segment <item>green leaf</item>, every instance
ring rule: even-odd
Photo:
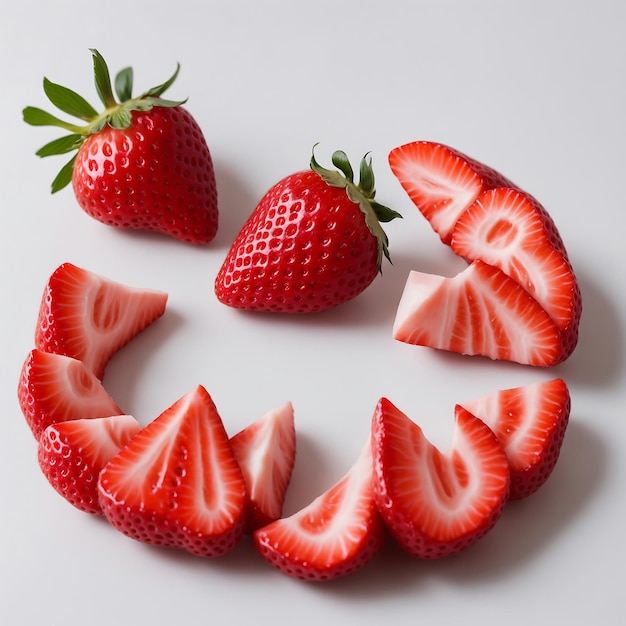
[[[109,108],[115,106],[117,103],[113,94],[110,75],[108,67],[104,59],[97,50],[91,49],[93,60],[95,83],[96,89],[99,96],[105,107]]]
[[[130,127],[132,122],[132,116],[129,110],[122,108],[113,113],[110,117],[108,122],[111,127],[118,130],[122,130],[126,129]]]
[[[336,150],[333,154],[331,159],[333,164],[343,173],[347,180],[353,183],[354,177],[353,170],[349,160],[345,152],[340,150]]]
[[[119,72],[116,76],[115,81],[115,91],[121,103],[126,102],[132,98],[133,78],[133,72],[132,67],[127,67]]]
[[[51,193],[55,193],[59,191],[65,187],[71,182],[74,164],[76,159],[76,155],[74,155],[71,160],[67,162],[59,172],[53,181],[51,187]]]
[[[59,109],[63,112],[86,121],[90,121],[98,115],[97,111],[81,96],[72,90],[52,82],[44,77],[43,84],[44,91],[51,102]]]
[[[145,96],[159,96],[167,90],[173,83],[176,79],[178,75],[180,69],[180,65],[178,62],[176,69],[173,75],[165,82],[157,86],[150,89],[143,94]]]
[[[370,200],[370,204],[374,210],[379,221],[385,223],[392,221],[394,219],[398,218],[402,219],[402,215],[396,211],[392,209],[381,204],[374,200]]]
[[[41,109],[31,106],[23,108],[23,119],[27,124],[35,126],[54,126],[66,129],[71,132],[81,133],[84,129],[75,125],[68,123]]]
[[[64,154],[78,148],[83,138],[83,136],[79,134],[73,134],[61,137],[50,142],[45,145],[36,152],[36,155],[42,157]]]
[[[375,194],[375,180],[373,170],[371,164],[371,159],[368,160],[366,154],[360,162],[359,186],[364,194],[368,198],[373,198]]]

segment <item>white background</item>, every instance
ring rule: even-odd
[[[620,0],[434,1],[145,1],[100,3],[19,1],[1,3],[0,16],[2,229],[1,377],[3,406],[0,445],[0,621],[4,624],[168,624],[172,623],[375,624],[392,620],[430,624],[621,624],[625,552],[625,251],[623,231],[626,123],[626,6]],[[19,411],[15,393],[19,369],[31,346],[40,296],[48,275],[65,260],[128,284],[163,289],[171,295],[165,316],[112,359],[104,383],[119,405],[145,424],[199,383],[208,387],[231,434],[287,399],[294,403],[299,448],[285,513],[294,512],[332,484],[352,464],[366,437],[376,400],[385,395],[421,425],[436,445],[448,446],[454,404],[494,390],[562,376],[572,394],[571,422],[558,465],[549,483],[533,497],[509,506],[493,532],[466,553],[437,563],[419,562],[390,547],[360,573],[331,584],[313,585],[291,580],[264,563],[246,541],[223,559],[207,561],[134,543],[100,520],[78,512],[55,493],[38,470],[35,442]],[[461,357],[403,345],[389,338],[395,308],[409,269],[452,275],[463,266],[438,240],[388,170],[387,155],[392,147],[418,138],[445,142],[492,166],[537,197],[554,217],[579,278],[585,304],[579,346],[570,360],[551,371]],[[44,75],[97,101],[91,76],[91,46],[103,53],[113,72],[133,64],[137,91],[164,81],[180,61],[182,72],[167,97],[189,99],[187,106],[203,129],[215,160],[222,220],[217,240],[201,250],[157,236],[118,232],[94,221],[80,211],[69,188],[51,197],[48,186],[64,158],[39,160],[33,152],[59,132],[24,125],[20,110],[27,105],[47,107],[41,84]],[[379,200],[402,212],[405,219],[387,226],[394,263],[361,297],[324,315],[294,318],[251,315],[227,309],[213,297],[212,281],[236,232],[266,189],[288,173],[307,167],[312,144],[319,141],[318,160],[327,165],[332,151],[342,147],[355,161],[370,150],[376,167]]]

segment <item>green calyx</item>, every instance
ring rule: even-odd
[[[77,118],[85,123],[74,123],[66,122],[39,108],[30,106],[23,109],[23,118],[26,123],[35,126],[54,126],[62,128],[70,133],[48,143],[35,153],[41,157],[65,154],[77,151],[88,137],[99,132],[107,125],[115,129],[121,130],[129,128],[132,122],[132,111],[147,111],[155,107],[174,107],[184,104],[185,100],[181,101],[166,100],[159,97],[174,83],[179,71],[179,64],[173,75],[164,83],[146,91],[137,97],[132,98],[133,78],[133,71],[130,66],[122,70],[116,75],[113,85],[106,62],[97,50],[91,48],[96,91],[105,109],[100,113],[81,96],[72,90],[52,82],[44,77],[43,84],[44,92],[52,104],[62,112]],[[71,182],[72,172],[77,153],[58,173],[51,186],[52,193],[59,191]]]
[[[309,167],[322,178],[329,186],[343,188],[351,201],[358,205],[364,216],[366,224],[378,243],[378,269],[382,274],[382,259],[383,255],[391,262],[388,246],[388,238],[381,225],[401,216],[398,212],[375,201],[375,180],[370,158],[367,153],[361,160],[359,170],[359,183],[354,182],[354,171],[345,152],[339,150],[334,152],[331,158],[333,165],[341,171],[331,170],[321,167],[315,158],[314,151],[314,146]]]

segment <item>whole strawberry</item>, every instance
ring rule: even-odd
[[[371,161],[366,155],[360,162],[359,184],[355,183],[353,170],[345,152],[335,151],[331,161],[340,171],[322,168],[312,154],[309,170],[297,172],[282,179],[264,195],[236,238],[215,280],[215,293],[221,302],[232,307],[250,310],[290,313],[301,313],[326,310],[354,298],[370,285],[380,271],[383,255],[389,259],[388,239],[380,224],[401,216],[375,200],[375,184]]]
[[[42,157],[77,151],[52,182],[53,193],[72,183],[77,202],[90,216],[103,223],[120,228],[156,231],[192,244],[206,244],[215,237],[218,225],[217,191],[212,160],[207,144],[199,126],[189,112],[182,108],[183,101],[173,101],[160,98],[177,77],[179,66],[168,81],[132,98],[133,68],[125,68],[117,74],[114,82],[117,99],[114,94],[107,64],[97,50],[92,50],[96,90],[105,108],[100,114],[76,92],[44,79],[44,92],[58,109],[83,121],[84,125],[68,123],[38,108],[26,107],[23,111],[24,121],[31,125],[60,127],[71,133],[45,145],[36,154]]]

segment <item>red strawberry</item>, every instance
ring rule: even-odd
[[[454,225],[460,216],[476,199],[483,191],[497,187],[514,187],[512,183],[496,171],[452,148],[443,144],[424,141],[417,141],[397,147],[390,152],[388,159],[392,171],[410,197],[438,234],[444,243],[450,244]]]
[[[455,408],[456,427],[452,448],[444,455],[426,439],[421,428],[384,397],[379,402],[373,418],[372,435],[374,462],[374,474],[373,487],[377,506],[391,534],[402,548],[410,554],[424,559],[435,559],[445,557],[465,549],[482,537],[495,525],[507,500],[509,488],[509,471],[505,454],[493,432],[480,420],[459,406]]]
[[[534,198],[519,190],[508,188],[499,188],[485,192],[459,217],[452,234],[452,248],[456,254],[470,260],[478,259],[500,268],[528,291],[543,307],[552,318],[564,335],[563,343],[572,344],[571,351],[577,342],[578,328],[581,312],[581,293],[562,241],[553,221],[546,211]]]
[[[484,421],[492,430],[498,438],[504,449],[509,463],[511,475],[511,499],[519,499],[529,496],[545,483],[551,474],[557,462],[569,419],[571,401],[567,386],[561,378],[498,391],[468,402],[463,402],[463,407]]]
[[[389,221],[400,215],[375,201],[374,174],[366,156],[361,160],[359,185],[355,184],[352,168],[345,153],[337,150],[331,160],[342,173],[321,168],[312,155],[309,171],[302,171],[288,176],[273,186],[260,201],[236,238],[215,280],[215,292],[220,302],[233,307],[251,310],[297,313],[325,310],[354,298],[370,285],[380,271],[383,255],[389,258],[387,238],[379,223]]]
[[[99,481],[99,501],[105,515],[118,530],[132,538],[145,543],[183,549],[201,557],[218,557],[234,548],[243,532],[245,520],[246,495],[244,482],[219,414],[209,394],[201,385],[177,401],[134,437],[102,470]]]
[[[462,272],[451,278],[411,271],[398,307],[393,329],[393,338],[408,343],[470,355],[479,355],[537,366],[552,366],[566,359],[572,346],[563,343],[561,333],[551,318],[532,296],[498,268],[479,261],[475,261]]]
[[[44,89],[51,102],[63,112],[81,119],[84,125],[65,122],[37,108],[27,107],[23,110],[24,120],[31,125],[58,126],[71,133],[49,143],[36,152],[41,157],[77,151],[51,184],[53,193],[72,183],[78,203],[90,216],[103,223],[120,228],[156,231],[193,244],[206,244],[214,238],[218,225],[217,191],[212,159],[201,129],[190,113],[180,103],[160,98],[176,79],[178,68],[169,80],[137,97],[132,97],[132,68],[123,69],[115,78],[115,89],[119,102],[115,99],[107,66],[102,56],[92,49],[97,92],[106,109],[101,114],[75,92],[44,79]]]
[[[253,537],[255,546],[263,558],[279,570],[296,578],[315,581],[330,580],[352,573],[367,564],[380,550],[384,541],[383,525],[375,507],[372,490],[372,464],[371,449],[368,441],[357,461],[342,479],[303,509],[289,517],[280,519],[254,532]]]
[[[246,486],[248,501],[248,514],[247,529],[251,531],[266,525],[280,517],[295,461],[296,443],[293,406],[288,402],[277,409],[270,411],[235,435],[230,440],[234,455],[240,467]]]
[[[35,349],[30,352],[21,369],[17,393],[20,407],[35,437],[39,439],[42,433],[49,425],[76,419],[103,417],[121,414],[121,410],[103,387],[101,382],[85,364],[78,360],[66,356],[48,353]]]
[[[50,425],[44,431],[39,441],[38,454],[39,464],[45,476],[56,491],[77,508],[90,514],[101,514],[97,488],[99,473],[106,464],[140,429],[140,424],[130,415],[116,415],[114,416],[91,419],[78,419]]]
[[[35,344],[40,350],[66,355],[83,361],[99,378],[103,377],[106,365],[113,354],[164,313],[168,294],[159,291],[130,287],[64,262],[51,276],[44,290],[35,333]]]

